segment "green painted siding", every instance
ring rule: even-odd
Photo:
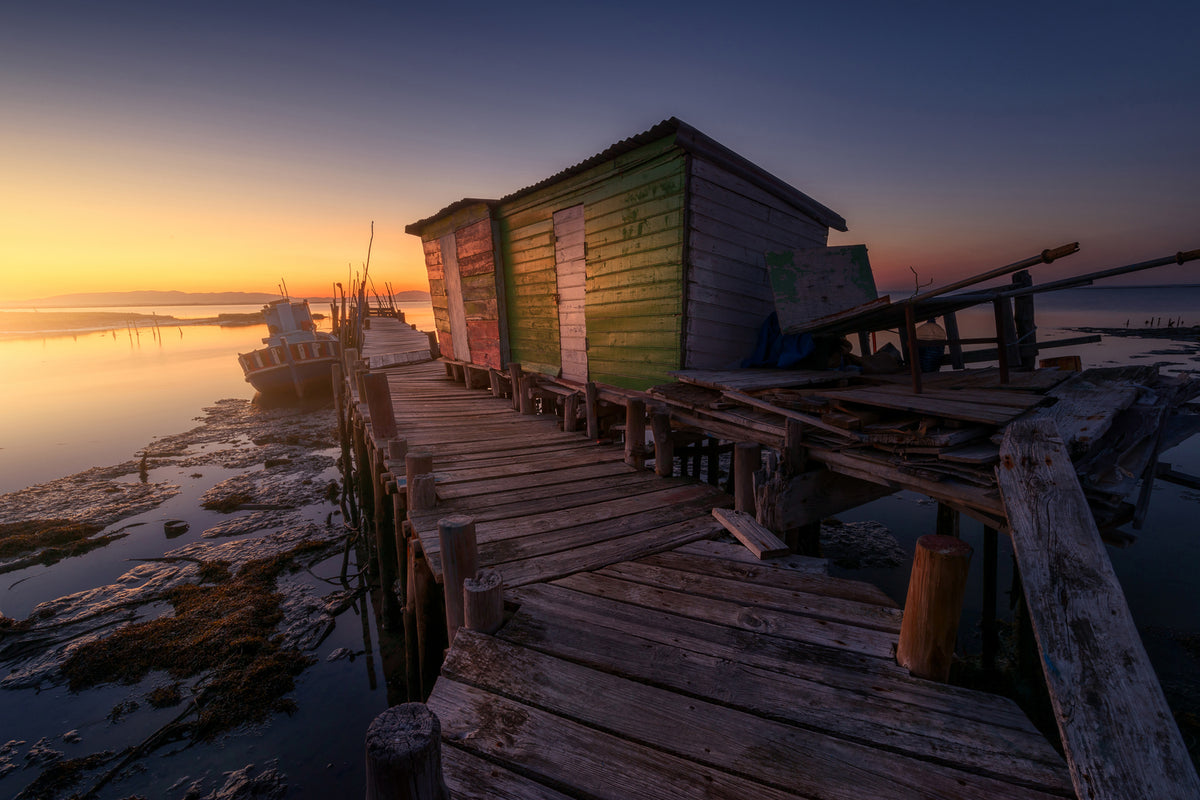
[[[552,213],[579,204],[584,204],[587,277],[586,304],[590,379],[619,387],[643,388],[669,380],[668,372],[680,368],[683,303],[683,272],[685,156],[669,136],[496,208],[504,264],[511,358],[527,368],[556,374],[560,366]]]

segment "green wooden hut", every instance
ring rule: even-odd
[[[643,388],[670,380],[669,372],[683,368],[729,368],[751,353],[763,322],[775,308],[764,254],[826,246],[829,228],[846,231],[844,218],[678,119],[671,118],[555,175],[498,200],[464,199],[405,229],[422,238],[439,341],[444,357],[496,368],[518,361],[523,368],[578,381],[589,380],[627,388]]]

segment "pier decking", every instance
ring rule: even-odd
[[[790,556],[764,563],[738,544],[716,540],[725,531],[710,512],[731,499],[712,487],[635,469],[624,463],[623,449],[559,430],[554,416],[518,415],[509,402],[451,381],[441,363],[424,363],[386,370],[397,427],[410,449],[433,453],[438,506],[409,516],[435,575],[440,574],[437,520],[453,513],[475,518],[481,567],[493,567],[503,576],[510,617],[494,636],[461,629],[449,650],[428,703],[441,720],[445,777],[455,798],[659,798],[1061,797],[1075,795],[1064,761],[1010,700],[911,677],[893,657],[902,614],[882,592],[868,584],[828,577],[820,560]],[[362,356],[374,357],[375,330],[398,322],[376,320]]]

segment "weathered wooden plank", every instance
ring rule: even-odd
[[[1075,788],[1081,798],[1200,798],[1200,782],[1140,639],[1076,475],[1067,448],[1052,419],[1043,416],[1013,423],[1006,432],[996,473],[1008,513],[1013,545],[1058,725]]]
[[[436,683],[428,704],[441,721],[443,736],[456,742],[457,746],[488,759],[518,765],[521,772],[548,783],[572,787],[596,800],[627,800],[631,789],[639,796],[678,800],[700,797],[733,799],[750,797],[777,800],[800,797],[644,745],[640,745],[525,704],[506,699],[443,677]]]
[[[632,473],[636,471],[620,459],[590,465],[512,476],[447,485],[438,487],[438,496],[443,499],[450,500],[457,497],[479,494],[493,493],[536,486],[545,486],[569,484],[589,478]]]
[[[1140,392],[1137,379],[1106,379],[1106,373],[1099,370],[1088,370],[1055,387],[1047,394],[1059,401],[1048,409],[1048,415],[1054,422],[1071,455],[1076,457],[1086,452],[1110,429],[1117,415],[1136,400]]]
[[[614,673],[657,686],[715,701],[739,709],[913,756],[955,765],[1052,791],[1070,790],[1069,776],[1060,758],[1034,729],[1016,730],[909,704],[892,696],[886,681],[875,685],[884,691],[857,691],[819,680],[823,676],[793,675],[640,638],[606,627],[582,627],[573,620],[556,616],[553,608],[530,603],[520,609],[499,638],[607,672]]]
[[[660,566],[641,560],[608,566],[596,572],[600,575],[710,598],[721,599],[735,598],[741,603],[898,634],[900,630],[902,612],[892,604],[884,605],[860,602],[814,592],[812,586],[805,590],[757,585],[740,580]]]
[[[689,369],[671,372],[671,376],[682,382],[719,390],[727,389],[745,392],[773,388],[790,388],[828,383],[844,380],[845,376],[822,370],[745,369],[731,370],[709,370]]]
[[[661,750],[685,761],[730,773],[746,773],[746,759],[753,753],[753,780],[769,785],[786,786],[799,794],[835,798],[860,798],[864,796],[915,797],[961,792],[966,784],[982,795],[1015,797],[1025,793],[1001,782],[805,730],[716,704],[705,702],[558,659],[472,632],[450,650],[442,675],[600,730],[612,731],[637,744]]]
[[[691,595],[684,592],[672,591],[605,577],[594,573],[579,573],[557,580],[556,585],[646,608],[668,611],[674,614],[824,647],[833,648],[889,661],[893,660],[896,638],[893,634],[768,609],[748,608],[739,603]]]
[[[479,757],[456,746],[453,742],[442,741],[442,759],[444,778],[454,800],[571,800],[571,798],[545,785]]]
[[[706,554],[719,551],[720,546],[737,547],[716,541],[698,543],[672,552],[659,554],[640,559],[637,563],[674,570],[695,573],[715,578],[740,581],[760,586],[845,599],[895,609],[898,605],[879,588],[867,582],[833,577],[825,574],[827,560],[801,556],[787,556],[764,563],[750,556],[746,562]],[[788,566],[787,561],[811,562],[800,570]],[[745,552],[740,546],[737,551]]]
[[[515,587],[530,583],[539,583],[570,575],[581,570],[594,570],[616,563],[675,548],[688,543],[718,535],[719,527],[709,515],[705,514],[671,524],[650,525],[638,532],[626,535],[614,535],[609,531],[592,543],[522,560],[505,562],[497,566],[507,586]]]
[[[557,583],[522,586],[509,592],[509,598],[521,606],[518,614],[532,614],[535,626],[548,626],[553,619],[561,619],[563,625],[589,631],[609,630],[631,642],[650,641],[676,650],[702,654],[786,675],[923,707],[930,711],[1036,734],[1036,729],[1010,699],[913,678],[891,660],[862,655],[845,650],[798,642],[705,620],[681,616],[660,608],[646,607],[570,589]],[[507,636],[512,630],[507,626],[500,634]]]
[[[904,411],[996,425],[1003,424],[1017,417],[1023,410],[1005,405],[991,405],[956,399],[940,394],[924,393],[920,394],[877,391],[868,387],[863,388],[821,391],[821,396],[831,399]]]
[[[786,554],[790,552],[786,544],[768,529],[757,522],[754,517],[746,513],[730,509],[714,508],[712,514],[721,524],[750,550],[759,560]]]
[[[710,540],[693,543],[677,549],[679,555],[704,557],[706,561],[716,559],[726,562],[734,562],[730,569],[748,569],[757,570],[766,567],[739,543],[731,541]],[[827,575],[829,561],[826,559],[795,555],[787,555],[771,560],[770,567],[776,570],[781,568],[808,575]]]

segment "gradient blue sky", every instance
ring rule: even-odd
[[[1034,279],[1049,279],[1200,247],[1200,3],[626,3],[457,3],[63,2],[7,2],[0,4],[0,302],[72,291],[155,289],[272,291],[283,276],[295,294],[323,293],[365,259],[369,223],[376,221],[371,273],[401,289],[426,287],[419,242],[402,227],[464,196],[497,197],[542,179],[674,114],[844,215],[851,230],[834,243],[866,242],[881,286],[911,285],[910,266],[938,284],[1078,239],[1082,253],[1038,271]],[[1144,274],[1137,281],[1200,280],[1185,267]]]

